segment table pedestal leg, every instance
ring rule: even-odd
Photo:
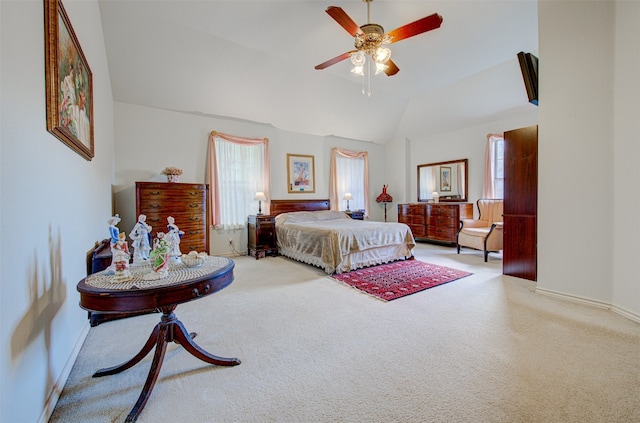
[[[162,309],[163,315],[139,353],[129,360],[117,366],[101,369],[94,373],[93,377],[98,377],[115,374],[130,368],[142,360],[150,351],[154,345],[156,346],[152,363],[145,384],[137,401],[127,418],[125,422],[135,422],[145,405],[157,380],[167,347],[167,343],[175,342],[181,345],[192,355],[207,363],[225,366],[235,366],[242,362],[237,358],[224,358],[210,354],[197,345],[192,338],[196,336],[196,333],[189,334],[182,323],[178,320],[173,312],[176,306],[171,306]]]

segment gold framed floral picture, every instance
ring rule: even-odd
[[[94,156],[94,126],[92,73],[61,1],[57,0],[44,0],[45,30],[45,69],[46,91],[46,112],[47,130],[87,160],[91,160]]]
[[[450,192],[451,190],[451,167],[440,166],[440,191],[445,192]]]
[[[315,193],[314,155],[305,155],[287,154],[287,169],[288,193]]]

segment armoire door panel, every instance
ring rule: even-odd
[[[504,214],[537,215],[537,125],[512,131],[505,132],[504,154],[505,162],[504,207]]]
[[[504,239],[503,262],[503,274],[522,278],[535,281],[537,278],[537,248],[535,236],[537,232],[537,227],[536,216],[512,216],[504,215]]]

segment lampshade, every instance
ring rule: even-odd
[[[265,195],[264,192],[256,192],[254,199],[254,200],[259,201],[265,201],[267,200]]]
[[[381,194],[376,198],[376,202],[381,203],[389,203],[393,201],[393,199],[391,195],[387,193],[387,185],[383,185],[383,188]]]
[[[345,196],[344,194],[343,200],[352,200],[353,198],[351,193],[345,193]]]

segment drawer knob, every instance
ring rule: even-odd
[[[210,290],[210,285],[208,284],[206,285],[205,285],[203,289],[203,293],[201,295],[198,289],[199,288],[194,288],[192,292],[194,296],[195,297],[199,297],[207,294]]]

